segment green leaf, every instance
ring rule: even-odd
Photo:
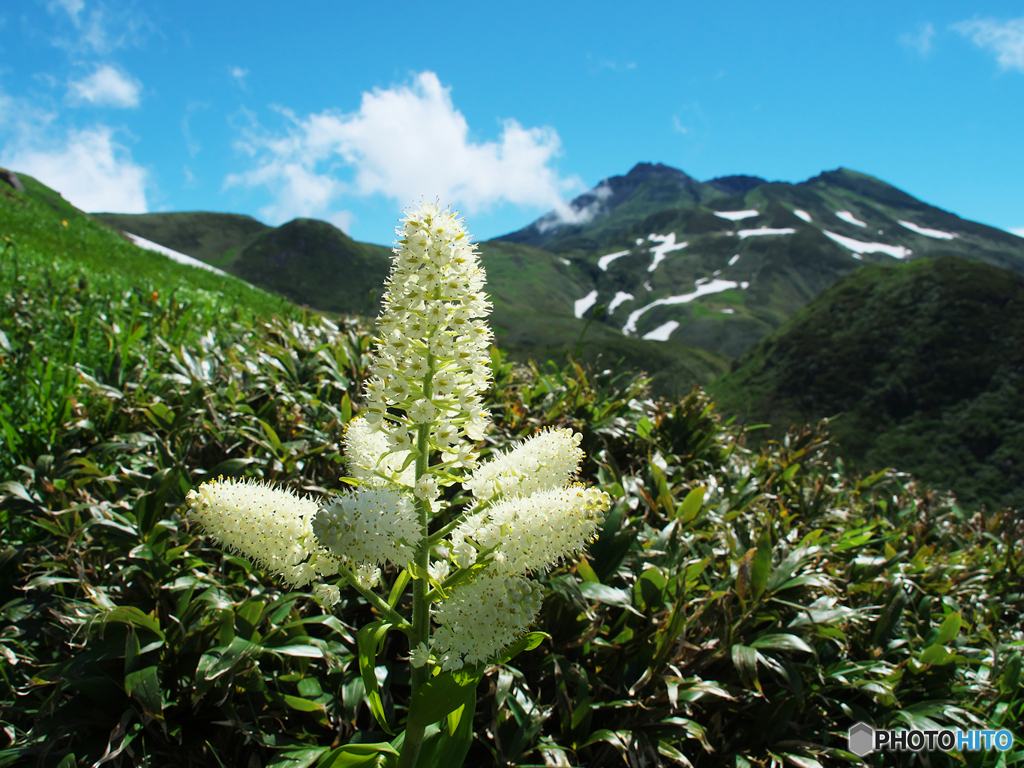
[[[943,621],[939,628],[937,637],[930,645],[944,645],[948,644],[958,635],[962,621],[962,616],[961,612],[956,612],[948,615]]]
[[[579,588],[582,594],[586,597],[597,602],[613,605],[628,607],[632,607],[632,599],[629,593],[622,589],[612,587],[596,582],[584,581],[579,584]]]
[[[653,426],[652,422],[647,417],[643,417],[637,422],[636,429],[637,435],[642,439],[646,439],[650,436]]]
[[[404,592],[406,587],[411,579],[411,573],[407,570],[403,570],[395,580],[389,595],[388,603],[393,609]]]
[[[586,559],[581,558],[577,564],[576,569],[577,573],[584,582],[600,583],[600,580],[595,572]]]
[[[755,687],[759,692],[763,692],[758,677],[757,663],[760,655],[755,648],[738,644],[734,644],[731,648],[731,654],[733,663],[746,685]]]
[[[761,636],[752,641],[750,645],[754,648],[759,648],[782,650],[798,650],[814,654],[814,649],[801,638],[793,634],[781,633],[774,633]]]
[[[316,768],[376,768],[379,764],[379,758],[383,755],[399,756],[398,752],[389,742],[378,742],[376,743],[358,743],[341,746],[326,755],[316,764]]]
[[[379,685],[375,671],[377,655],[380,651],[387,632],[395,626],[379,620],[366,625],[360,629],[357,635],[357,644],[360,671],[372,712],[380,725],[390,736],[394,734],[387,722],[380,694]]]
[[[456,768],[463,765],[473,740],[473,725],[476,703],[475,686],[468,686],[462,689],[464,698],[458,707],[441,724],[431,724],[426,730],[417,763],[417,768]],[[452,720],[455,713],[459,713],[454,729]]]
[[[330,751],[328,747],[311,747],[309,748],[291,750],[284,752],[274,758],[273,762],[268,763],[266,768],[309,768],[322,756]]]
[[[685,525],[694,519],[700,512],[704,496],[706,492],[706,488],[702,487],[696,487],[689,492],[678,509],[678,518],[681,525]]]
[[[756,600],[764,593],[771,570],[772,546],[770,529],[765,528],[759,538],[756,551],[751,568],[750,579],[751,596]]]
[[[310,712],[324,709],[324,705],[306,699],[286,694],[282,696],[285,704],[294,710],[306,712]]]
[[[459,680],[449,671],[434,676],[416,692],[410,703],[407,729],[412,726],[425,727],[438,721],[465,704],[468,694],[475,696],[475,690],[479,679]]]

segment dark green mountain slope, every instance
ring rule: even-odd
[[[117,230],[129,232],[222,269],[228,267],[241,250],[258,235],[271,228],[249,216],[225,213],[199,212],[173,212],[167,213],[130,214],[104,213],[93,214],[94,218]]]
[[[769,422],[775,437],[790,424],[844,414],[833,424],[840,450],[850,461],[867,468],[892,466],[952,491],[966,505],[1024,506],[1024,276],[977,262],[946,257],[890,266],[867,266],[840,281],[734,362],[732,370],[710,386],[723,411],[740,415],[747,423]]]
[[[846,169],[828,172],[794,185],[739,175],[700,183],[682,172],[662,165],[640,164],[624,177],[612,177],[570,203],[573,218],[587,220],[569,224],[554,212],[499,241],[525,243],[560,253],[572,263],[581,293],[567,298],[566,305],[597,290],[595,305],[612,305],[602,322],[633,336],[657,338],[730,356],[739,355],[834,282],[865,264],[890,264],[953,255],[1024,273],[1024,238],[957,217],[870,176]]]
[[[295,303],[307,305],[318,310],[372,317],[376,315],[384,281],[390,269],[390,249],[382,246],[356,242],[328,222],[310,219],[296,219],[274,229],[269,229],[255,237],[226,268],[232,273],[252,283],[280,293]]]

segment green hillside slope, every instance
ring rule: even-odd
[[[791,424],[844,414],[833,425],[840,450],[849,460],[862,467],[894,466],[940,487],[952,489],[964,504],[1021,507],[1024,497],[1024,276],[981,263],[949,257],[919,260],[906,265],[865,267],[839,282],[737,360],[730,371],[710,387],[724,412],[737,414],[748,423],[771,422],[774,437]]]
[[[226,213],[198,212],[170,212],[139,214],[98,213],[92,217],[115,229],[131,233],[223,269],[229,266],[243,248],[261,233],[271,228],[249,216]]]
[[[0,234],[6,239],[2,245],[5,267],[24,269],[25,265],[43,262],[57,263],[61,270],[83,270],[92,276],[93,283],[99,280],[118,286],[117,291],[132,289],[149,296],[154,290],[163,295],[202,292],[214,297],[228,297],[233,306],[264,316],[276,313],[289,313],[294,309],[279,297],[241,280],[178,263],[158,253],[137,247],[112,229],[71,205],[56,191],[25,174],[17,174],[25,190],[21,192],[0,181]]]

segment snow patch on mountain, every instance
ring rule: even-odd
[[[633,312],[628,316],[627,321],[621,330],[625,334],[636,333],[638,320],[648,311],[658,306],[664,306],[688,303],[699,296],[721,292],[729,289],[738,287],[738,283],[734,281],[716,279],[708,281],[706,277],[695,282],[696,291],[682,295],[670,296],[656,300]]]
[[[681,324],[677,321],[671,320],[642,336],[643,340],[668,341],[670,336]]]
[[[857,219],[851,212],[844,210],[836,212],[835,216],[853,225],[861,227],[865,227],[868,225],[864,221]]]
[[[654,258],[647,270],[652,273],[668,253],[685,248],[689,243],[685,242],[676,245],[675,238],[675,233],[672,232],[667,235],[650,234],[647,239],[660,244],[649,249],[654,254]]]
[[[805,211],[800,209],[796,209],[792,212],[800,218],[809,223],[812,221],[812,217]]]
[[[617,308],[619,306],[626,301],[635,299],[633,294],[621,291],[618,291],[613,299],[610,303],[608,309],[608,314],[612,314]]]
[[[585,312],[591,308],[596,303],[598,296],[598,290],[593,290],[584,297],[575,301],[574,304],[574,312],[576,318],[582,318]]]
[[[826,230],[822,230],[826,236],[855,253],[854,258],[860,259],[859,254],[881,252],[903,260],[913,254],[912,250],[903,246],[896,246],[872,242],[866,242],[842,236]]]
[[[793,234],[796,230],[792,228],[772,228],[763,227],[756,229],[746,229],[740,230],[737,234],[742,239],[752,236],[763,236],[772,235]]]
[[[614,260],[630,254],[630,250],[625,250],[605,255],[599,258],[598,263],[599,268],[603,271],[607,271],[608,267]]]
[[[734,221],[740,220],[761,214],[758,210],[750,209],[751,210],[733,211],[719,211],[713,212],[716,216]]]
[[[953,233],[940,230],[925,228],[908,221],[898,220],[900,225],[917,233],[929,237],[939,239],[951,240],[960,236],[956,233]]]
[[[148,250],[160,253],[179,263],[208,270],[223,276],[228,276],[227,273],[204,262],[128,232],[122,232],[126,237],[137,246]]]

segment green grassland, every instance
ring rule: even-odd
[[[338,768],[341,745],[390,741],[373,716],[357,652],[357,630],[378,616],[360,594],[343,587],[341,603],[329,610],[304,591],[288,591],[250,563],[212,547],[182,514],[185,494],[211,476],[247,476],[318,496],[345,485],[341,436],[359,407],[373,338],[360,324],[309,314],[240,282],[139,250],[26,177],[27,196],[0,188],[0,388],[0,766],[79,768],[90,766]],[[1018,729],[1012,751],[928,753],[930,767],[996,768],[1024,761],[1022,671],[1024,640],[1024,528],[1012,509],[978,514],[896,471],[859,473],[831,455],[826,432],[802,426],[755,451],[743,426],[726,424],[703,391],[661,400],[635,372],[561,362],[521,367],[494,350],[489,405],[497,421],[482,450],[502,450],[546,425],[581,431],[587,456],[579,479],[607,490],[614,503],[587,555],[536,575],[547,595],[536,627],[549,635],[537,649],[488,670],[476,693],[467,766],[822,766],[919,766],[922,755],[907,752],[857,757],[846,750],[846,730],[858,720],[880,727]],[[408,647],[391,633],[380,647],[375,670],[383,716],[400,733],[409,707]],[[937,296],[941,286],[918,290],[927,262],[890,271],[907,304]],[[966,344],[983,342],[975,315],[998,322],[1005,306],[974,308],[968,296],[958,316]],[[521,299],[500,283],[508,277],[495,266],[489,287],[509,313]],[[984,265],[958,263],[954,268],[992,292]],[[947,375],[976,377],[966,359],[950,361]],[[632,341],[652,355],[674,345]],[[1018,284],[998,296],[1018,302]],[[387,568],[385,587],[400,576]]]

